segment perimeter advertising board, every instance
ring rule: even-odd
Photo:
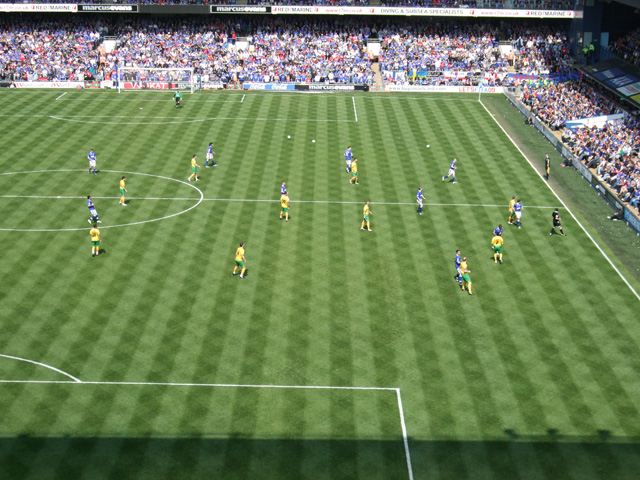
[[[3,3],[0,6],[0,12],[72,12],[74,13],[78,11],[78,5],[74,4],[51,4],[39,3],[35,4]]]
[[[13,82],[16,88],[46,88],[63,89],[80,88],[84,87],[84,82],[64,81],[42,82],[28,82]]]
[[[571,10],[531,10],[509,9],[484,9],[462,8],[431,8],[409,7],[373,7],[307,6],[297,6],[283,5],[271,7],[271,14],[331,15],[363,15],[370,16],[381,15],[445,17],[469,17],[536,18],[564,18],[569,19],[578,17],[583,13]]]
[[[242,14],[240,13],[250,14],[271,13],[271,6],[220,6],[214,5],[210,7],[210,13],[221,13]]]
[[[459,93],[503,93],[505,87],[467,86],[448,86],[414,85],[385,85],[384,90],[387,92],[436,92]]]
[[[81,4],[77,6],[79,12],[99,12],[122,13],[138,13],[138,5],[112,5],[90,4]]]

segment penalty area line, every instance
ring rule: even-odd
[[[399,414],[400,416],[402,433],[406,459],[409,477],[410,480],[414,480],[409,445],[404,413],[402,401],[400,388],[396,388],[396,392],[398,405]]]
[[[56,98],[56,100],[58,100],[62,98],[63,96],[67,94],[67,92],[65,92],[63,93]]]
[[[46,384],[50,385],[57,384],[84,385],[111,386],[149,386],[172,387],[206,387],[213,388],[217,387],[228,388],[282,389],[301,390],[334,390],[357,391],[376,391],[395,392],[398,404],[405,455],[410,480],[414,480],[405,419],[400,388],[394,387],[337,386],[295,385],[224,384],[216,383],[188,383],[166,382],[136,382],[82,381],[66,373],[52,367],[32,361],[0,354],[1,356],[20,360],[47,367],[65,375],[72,379],[63,381],[47,380],[16,380],[0,379],[0,384]]]

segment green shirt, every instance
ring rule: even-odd
[[[174,96],[175,100],[176,99],[182,98],[182,94],[180,92],[176,92]]]

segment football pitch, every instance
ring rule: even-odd
[[[94,91],[19,91],[3,89],[0,148],[0,478],[219,479],[633,479],[640,473],[640,362],[639,285],[628,267],[599,242],[590,224],[568,210],[498,123],[507,104],[503,97],[460,95],[203,92],[184,96],[182,108],[176,109],[170,93]],[[86,199],[91,194],[101,220],[101,255],[92,258]],[[454,280],[456,248],[467,258],[475,296],[461,290]],[[495,263],[489,246],[494,227],[504,226],[504,264]],[[508,202],[514,194],[523,204],[522,229],[507,224]],[[349,145],[358,159],[359,185],[350,184],[343,153]],[[232,276],[237,246],[246,242],[247,277]],[[280,184],[285,181],[291,201],[291,221],[280,220]],[[550,235],[552,210],[558,206],[567,236]],[[364,202],[371,201],[371,232],[360,230]],[[458,159],[457,183],[443,182],[453,156]],[[200,181],[188,181],[192,155],[198,155]],[[217,167],[205,168],[205,151],[212,141]],[[126,176],[127,206],[118,205],[120,177]],[[87,152],[96,150],[98,175],[89,174]],[[416,195],[419,186],[425,191],[424,215],[417,215]],[[531,142],[545,141],[533,132]]]

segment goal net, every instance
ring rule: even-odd
[[[161,91],[166,90],[188,90],[193,94],[196,88],[196,76],[194,75],[193,68],[150,68],[128,67],[119,67],[117,73],[117,86],[118,92],[124,91],[157,90]]]

